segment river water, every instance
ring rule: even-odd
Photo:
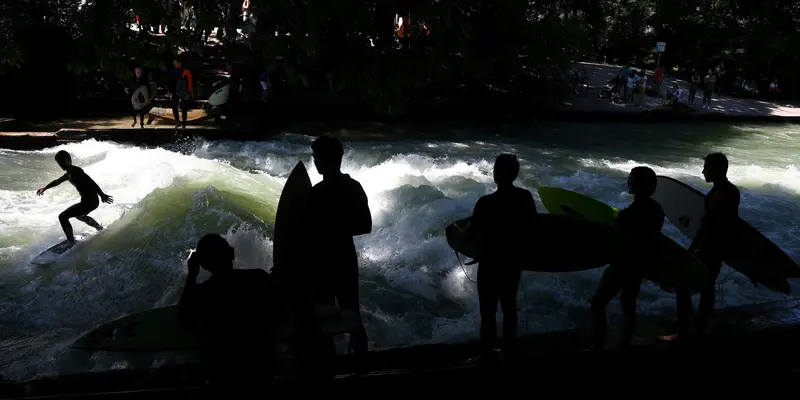
[[[281,188],[296,161],[305,161],[313,184],[322,179],[311,166],[310,136],[287,133],[265,142],[191,142],[166,149],[90,141],[30,152],[0,150],[0,321],[0,373],[13,379],[125,367],[114,354],[96,355],[90,363],[74,361],[66,347],[82,333],[120,316],[177,303],[185,274],[185,260],[199,237],[208,232],[222,233],[236,249],[238,267],[270,269],[272,223]],[[800,256],[800,127],[788,125],[728,125],[543,124],[522,128],[423,128],[389,139],[347,141],[343,170],[361,182],[368,195],[374,223],[373,233],[355,239],[360,258],[362,309],[373,350],[436,342],[458,342],[476,339],[479,320],[474,266],[461,267],[442,236],[446,224],[470,214],[477,198],[494,190],[490,172],[495,155],[504,152],[516,152],[523,166],[518,184],[533,191],[540,211],[544,210],[534,189],[540,185],[565,187],[623,208],[632,200],[625,192],[625,177],[632,166],[649,165],[658,173],[675,177],[705,192],[710,188],[701,178],[702,156],[711,151],[722,151],[730,156],[730,179],[742,189],[741,215],[796,259]],[[519,298],[521,334],[580,327],[603,269],[575,273],[525,273]],[[79,197],[68,183],[37,197],[34,191],[62,174],[52,159],[57,150],[65,150],[116,201],[91,213],[107,229],[54,265],[42,268],[28,264],[35,255],[64,238],[56,216]],[[719,279],[723,292],[716,307],[780,300],[785,296],[753,287],[746,278],[725,267]],[[644,314],[674,314],[674,296],[646,283],[637,307]],[[664,232],[686,246],[689,241],[667,221]],[[73,219],[76,234],[93,234],[92,229]],[[530,257],[549,251],[531,244]],[[609,312],[620,313],[615,300]]]

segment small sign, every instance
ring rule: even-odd
[[[656,45],[656,52],[661,53],[665,52],[665,50],[666,42],[657,42]]]

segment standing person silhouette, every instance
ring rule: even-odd
[[[640,166],[632,169],[627,180],[628,192],[634,195],[634,200],[628,207],[620,211],[616,219],[618,228],[627,233],[630,239],[623,259],[611,265],[604,271],[600,284],[591,302],[591,306],[594,314],[595,328],[593,348],[598,350],[604,348],[608,323],[607,319],[606,308],[613,298],[619,294],[622,310],[626,318],[618,349],[626,348],[632,340],[636,325],[636,305],[645,271],[658,261],[658,245],[665,217],[662,207],[652,197],[657,185],[656,173],[649,167]]]
[[[520,165],[514,154],[500,154],[495,161],[493,173],[497,188],[494,193],[481,197],[476,203],[470,224],[467,228],[467,235],[476,235],[479,239],[480,247],[477,285],[481,318],[480,331],[482,356],[491,357],[495,356],[494,343],[496,336],[496,321],[497,305],[499,300],[503,313],[503,329],[502,352],[505,357],[511,357],[514,351],[518,321],[516,306],[516,298],[522,270],[522,262],[529,257],[531,237],[521,233],[523,226],[528,231],[535,228],[537,210],[532,194],[527,190],[513,185],[519,173]]]
[[[360,309],[358,257],[353,240],[354,236],[370,233],[372,229],[372,219],[367,196],[360,183],[348,175],[341,172],[341,165],[344,153],[342,144],[336,137],[322,136],[313,141],[312,148],[315,167],[322,176],[322,181],[313,186],[309,194],[309,202],[311,221],[315,231],[314,268],[318,269],[316,290],[318,300],[330,303],[336,302],[340,308],[351,310],[360,317]],[[366,331],[363,326],[350,334],[350,346],[355,353],[364,353],[368,351],[368,341]]]
[[[699,229],[694,240],[688,250],[696,256],[708,268],[712,278],[707,288],[700,292],[698,316],[696,323],[696,332],[700,335],[704,334],[713,311],[715,300],[716,280],[721,270],[725,251],[732,239],[731,233],[735,231],[734,227],[738,217],[738,210],[740,203],[740,190],[726,178],[729,164],[727,157],[722,153],[711,153],[705,157],[702,173],[706,181],[714,184],[705,199],[705,212]],[[676,291],[678,325],[678,333],[661,338],[665,340],[685,339],[689,335],[692,306],[691,293],[683,291]]]

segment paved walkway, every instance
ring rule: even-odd
[[[587,96],[580,98],[576,97],[563,103],[563,108],[568,110],[606,112],[639,112],[661,108],[664,100],[656,97],[646,96],[645,103],[642,107],[636,107],[630,104],[619,104],[613,103],[606,99],[599,99],[598,94],[603,86],[614,77],[621,67],[613,65],[587,63],[583,62],[578,65],[587,71],[590,91]],[[767,116],[800,117],[800,109],[799,105],[776,103],[758,100],[742,99],[724,95],[716,95],[712,97],[712,111],[702,109],[702,90],[698,90],[694,106],[696,114],[719,113],[735,116]],[[682,90],[681,102],[686,103],[688,99],[689,83],[683,80],[665,77],[661,92],[664,97],[667,89],[672,87],[673,83],[677,83]],[[648,79],[652,80],[652,71],[648,71]]]

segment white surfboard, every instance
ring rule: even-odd
[[[213,106],[217,106],[222,105],[228,102],[229,100],[230,89],[230,85],[225,85],[217,90],[213,93],[212,93],[208,99],[208,103]]]
[[[723,259],[726,264],[749,277],[757,283],[784,294],[790,294],[791,290],[787,278],[800,278],[800,266],[775,244],[740,217],[736,222],[732,228],[730,245],[726,249]],[[705,194],[673,178],[658,176],[656,190],[652,198],[660,203],[667,217],[679,230],[690,238],[694,240],[701,225],[705,210]]]
[[[54,263],[60,259],[63,256],[72,250],[87,239],[84,235],[75,235],[75,242],[72,246],[65,240],[49,248],[38,255],[31,261],[31,264],[36,265],[49,265]]]
[[[135,110],[139,110],[145,107],[151,103],[154,99],[156,95],[158,87],[156,83],[152,82],[148,86],[144,86],[139,87],[136,91],[134,91],[131,97],[131,103]]]

